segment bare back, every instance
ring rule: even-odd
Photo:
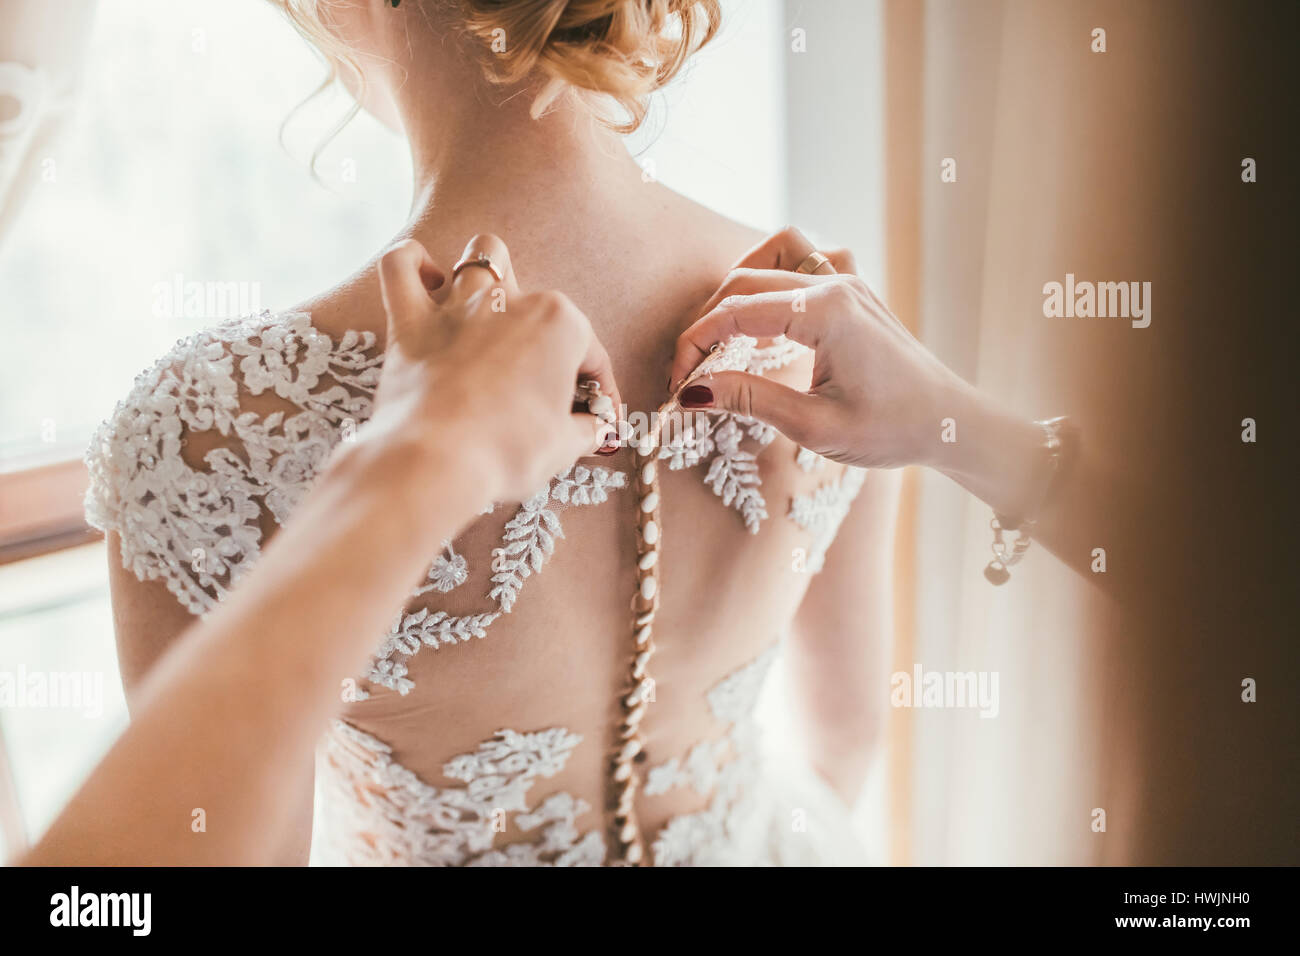
[[[323,742],[318,764],[320,841],[326,861],[358,863],[601,863],[606,857],[609,760],[626,697],[633,644],[630,603],[637,581],[637,501],[629,487],[634,455],[626,447],[610,458],[583,459],[527,502],[503,502],[471,524],[439,554],[387,635],[378,635],[370,672],[339,677],[346,708]],[[656,863],[768,862],[788,828],[765,782],[752,715],[754,699],[782,640],[789,635],[831,540],[863,482],[863,475],[803,452],[762,424],[717,412],[661,452],[660,604],[637,809]],[[114,571],[115,606],[128,688],[190,616],[218,602],[287,518],[329,449],[368,415],[368,390],[382,357],[384,321],[372,268],[298,309],[182,346],[148,375],[101,435],[91,517],[109,530],[130,567]],[[472,230],[505,234],[522,288],[562,288],[587,313],[610,353],[628,409],[650,411],[664,401],[673,342],[756,235],[654,186],[653,198],[627,210],[576,210],[570,221],[447,223],[417,231],[438,262],[451,263]],[[793,353],[768,360],[766,373],[806,387],[810,361]],[[285,850],[300,857],[301,835]]]

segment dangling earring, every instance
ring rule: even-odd
[[[395,10],[399,5],[401,0],[390,0],[392,6]]]

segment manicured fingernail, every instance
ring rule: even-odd
[[[618,429],[616,423],[602,422],[598,429],[597,439],[601,443],[597,449],[596,454],[607,456],[617,451],[619,446]]]
[[[713,406],[714,398],[712,391],[706,386],[695,384],[684,389],[681,394],[680,401],[681,405],[686,408],[707,408]]]

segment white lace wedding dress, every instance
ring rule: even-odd
[[[382,357],[372,333],[347,332],[336,340],[315,328],[307,314],[264,315],[233,321],[183,341],[146,373],[99,431],[87,454],[91,480],[86,509],[92,525],[120,535],[122,564],[140,580],[160,581],[195,616],[213,609],[256,562],[267,518],[283,525],[335,445],[368,416]],[[599,823],[581,832],[576,820],[593,809],[590,800],[545,786],[582,747],[602,747],[559,725],[502,729],[441,765],[452,785],[433,785],[395,760],[389,743],[346,720],[335,720],[318,750],[314,861],[339,864],[600,865],[606,860],[606,835]],[[766,752],[753,708],[780,647],[774,643],[733,672],[715,674],[705,696],[717,732],[673,756],[644,765],[642,799],[692,789],[705,802],[701,810],[675,816],[645,838],[655,865],[851,864],[865,861],[841,802],[812,774]],[[522,504],[496,506],[515,509],[490,555],[462,555],[448,541],[387,636],[378,636],[370,670],[357,681],[356,696],[421,694],[407,666],[425,648],[469,655],[503,615],[528,613],[520,592],[548,563],[563,538],[560,516],[569,508],[598,508],[626,490],[629,476],[616,469],[575,464]],[[661,460],[671,471],[701,466],[707,485],[754,535],[769,519],[758,456],[775,438],[771,428],[724,412],[661,448]],[[863,480],[863,472],[835,466],[800,448],[796,469],[823,478],[808,495],[792,495],[777,519],[794,523],[806,544],[806,570],[815,572]],[[472,564],[486,559],[492,571],[480,611],[452,615],[438,602],[466,585]],[[745,339],[746,366],[760,372],[784,366],[800,349],[784,341],[762,350]],[[218,439],[197,463],[184,445],[199,436]],[[266,414],[246,408],[252,399],[274,395],[280,408]]]

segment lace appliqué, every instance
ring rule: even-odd
[[[766,502],[760,491],[761,482],[755,453],[743,450],[739,446],[744,437],[737,417],[729,416],[715,429],[713,438],[717,453],[705,475],[705,482],[726,504],[739,510],[749,531],[756,534],[767,517]]]
[[[334,340],[313,327],[307,314],[263,315],[218,326],[184,341],[137,380],[131,392],[99,430],[86,456],[91,478],[86,514],[94,526],[120,534],[122,564],[142,580],[160,580],[195,615],[214,609],[260,554],[264,515],[283,524],[310,487],[334,445],[369,416],[382,360],[374,334],[349,332]],[[323,745],[322,786],[334,796],[323,804],[324,815],[345,813],[349,819],[324,831],[340,834],[348,862],[484,865],[599,865],[606,857],[601,832],[579,834],[575,820],[591,808],[582,800],[562,792],[528,805],[530,787],[562,769],[580,738],[559,728],[526,735],[507,730],[445,764],[444,772],[464,786],[434,788],[395,761],[385,743],[343,722],[335,722]],[[462,617],[429,607],[401,613],[377,651],[368,678],[403,695],[413,689],[404,661],[419,651],[482,638],[493,621],[514,609],[525,581],[543,569],[563,534],[558,513],[563,507],[597,505],[628,482],[622,473],[575,465],[517,508],[491,557],[490,607]],[[659,865],[722,861],[754,808],[758,754],[750,712],[775,648],[717,684],[707,697],[711,711],[728,728],[721,739],[702,742],[647,774],[647,796],[685,785],[711,797],[707,810],[674,819],[657,836],[652,854]],[[672,469],[707,463],[706,483],[754,532],[768,516],[752,447],[770,444],[776,432],[761,422],[726,413],[698,416],[700,430],[663,454]],[[719,371],[736,367],[759,372],[781,367],[802,354],[802,346],[781,342],[761,350],[752,339],[731,342],[716,354]],[[446,541],[415,594],[449,593],[467,582],[470,563]],[[228,440],[193,466],[182,455],[186,437],[204,431]],[[273,394],[293,407],[263,415],[241,408],[242,395]],[[794,503],[790,516],[810,529],[824,522],[817,507]],[[532,842],[493,846],[507,819]]]
[[[443,541],[444,553],[437,557],[430,567],[426,577],[427,583],[413,592],[418,596],[435,590],[441,593],[447,593],[464,583],[468,577],[468,566],[465,558],[454,551],[451,540]]]
[[[511,613],[526,579],[543,568],[563,534],[559,517],[549,504],[553,500],[569,506],[596,505],[608,500],[609,491],[626,487],[628,477],[621,472],[576,465],[554,478],[548,487],[525,501],[505,526],[502,544],[493,550],[491,562],[492,574],[488,599],[495,602],[496,608],[464,617],[426,609],[401,613],[376,653],[366,679],[405,695],[414,688],[404,661],[424,647],[437,648],[484,637],[489,626],[503,614]]]
[[[462,782],[465,786],[434,788],[393,759],[390,746],[345,722],[336,720],[322,744],[323,811],[332,840],[325,853],[348,865],[541,866],[601,866],[606,848],[600,830],[579,834],[575,820],[592,808],[585,802],[566,793],[552,794],[530,809],[526,797],[536,781],[560,772],[582,738],[560,727],[529,734],[504,729],[471,752],[453,757],[442,767],[445,775]],[[509,821],[522,832],[537,832],[537,839],[494,848],[494,835],[505,831]]]
[[[725,758],[729,750],[729,743],[726,739],[718,741],[703,741],[692,747],[684,762],[677,757],[649,770],[643,792],[648,796],[663,794],[677,787],[690,787],[702,795],[708,795],[716,784],[718,777],[718,766]]]
[[[726,505],[736,508],[750,533],[757,534],[768,514],[755,452],[741,447],[747,437],[762,447],[770,444],[777,435],[773,427],[756,419],[727,412],[697,412],[692,423],[664,442],[659,451],[659,459],[668,461],[669,470],[678,470],[706,462],[709,466],[704,478],[705,483]],[[798,359],[808,351],[804,346],[781,337],[770,346],[758,348],[756,339],[737,334],[701,363],[698,373],[707,374],[741,370],[756,374],[778,369]]]
[[[178,343],[176,348],[136,380],[132,391],[97,432],[86,456],[91,481],[86,499],[87,520],[95,527],[120,533],[122,564],[142,580],[162,580],[183,606],[196,615],[210,611],[249,568],[261,549],[259,517],[263,507],[282,522],[304,494],[345,424],[368,415],[381,364],[374,334],[349,332],[336,343],[315,329],[304,313],[273,319],[267,314],[228,323]],[[223,446],[205,454],[203,471],[192,467],[181,457],[184,431],[211,432],[240,441],[242,456]],[[276,412],[263,418],[240,409],[236,365],[246,390],[254,396],[270,391],[301,409],[294,413]]]
[[[847,466],[837,481],[821,485],[810,495],[798,495],[793,498],[788,516],[804,530],[810,532],[813,537],[804,566],[806,573],[818,573],[824,566],[825,555],[849,509],[865,482],[866,470]]]
[[[805,473],[822,470],[825,466],[827,459],[805,447],[799,446],[796,456],[796,465]]]
[[[494,550],[492,556],[492,587],[488,597],[498,602],[502,613],[510,613],[525,579],[535,572],[540,572],[554,550],[555,540],[563,537],[561,525],[554,511],[547,507],[550,500],[572,505],[600,504],[607,500],[609,490],[623,488],[628,482],[624,473],[576,465],[555,478],[549,487],[530,498],[507,524],[502,545]]]
[[[305,312],[278,316],[265,312],[179,341],[152,369],[138,376],[132,390],[98,431],[86,455],[91,480],[86,499],[87,520],[95,527],[120,533],[122,564],[142,580],[162,580],[189,612],[202,615],[215,607],[252,565],[263,546],[260,519],[264,510],[282,525],[310,487],[337,441],[370,415],[382,361],[374,334],[348,331],[336,342],[316,329]],[[575,464],[522,506],[506,527],[505,539],[492,555],[491,610],[459,617],[427,608],[401,614],[380,644],[367,678],[404,694],[413,689],[403,661],[422,647],[438,647],[483,637],[492,621],[512,610],[524,580],[543,566],[562,534],[553,501],[566,506],[599,504],[628,482],[622,473]],[[447,543],[412,596],[450,592],[468,580],[468,561]],[[236,441],[239,450],[221,446],[204,454],[202,467],[194,468],[181,455],[185,432],[213,432]],[[261,415],[240,408],[240,388],[254,396],[272,392],[299,410]]]
[[[753,713],[760,692],[779,648],[775,645],[715,685],[706,697],[714,718],[729,727],[720,740],[697,743],[683,761],[675,757],[649,770],[644,795],[651,796],[688,786],[703,794],[714,793],[708,807],[700,812],[675,817],[659,831],[652,847],[655,866],[724,865],[729,862],[730,847],[746,842],[737,838],[759,808],[755,800],[761,759]],[[729,752],[733,759],[722,763]]]
[[[588,803],[567,793],[551,794],[530,808],[527,797],[537,780],[561,772],[581,738],[560,727],[530,734],[503,730],[471,752],[453,757],[444,764],[442,772],[465,786],[435,788],[393,759],[391,748],[379,739],[337,719],[322,743],[321,759],[324,862],[354,865],[599,866],[607,855],[601,831],[579,832],[576,819],[591,809]],[[721,739],[694,745],[684,763],[676,758],[649,771],[645,795],[664,793],[679,785],[714,794],[706,810],[676,817],[660,830],[652,847],[656,866],[730,864],[733,845],[753,845],[740,837],[763,807],[756,797],[761,760],[752,710],[779,649],[775,645],[716,684],[706,696],[712,715],[728,729]],[[538,839],[494,848],[494,838],[511,824],[523,833],[537,831]]]

